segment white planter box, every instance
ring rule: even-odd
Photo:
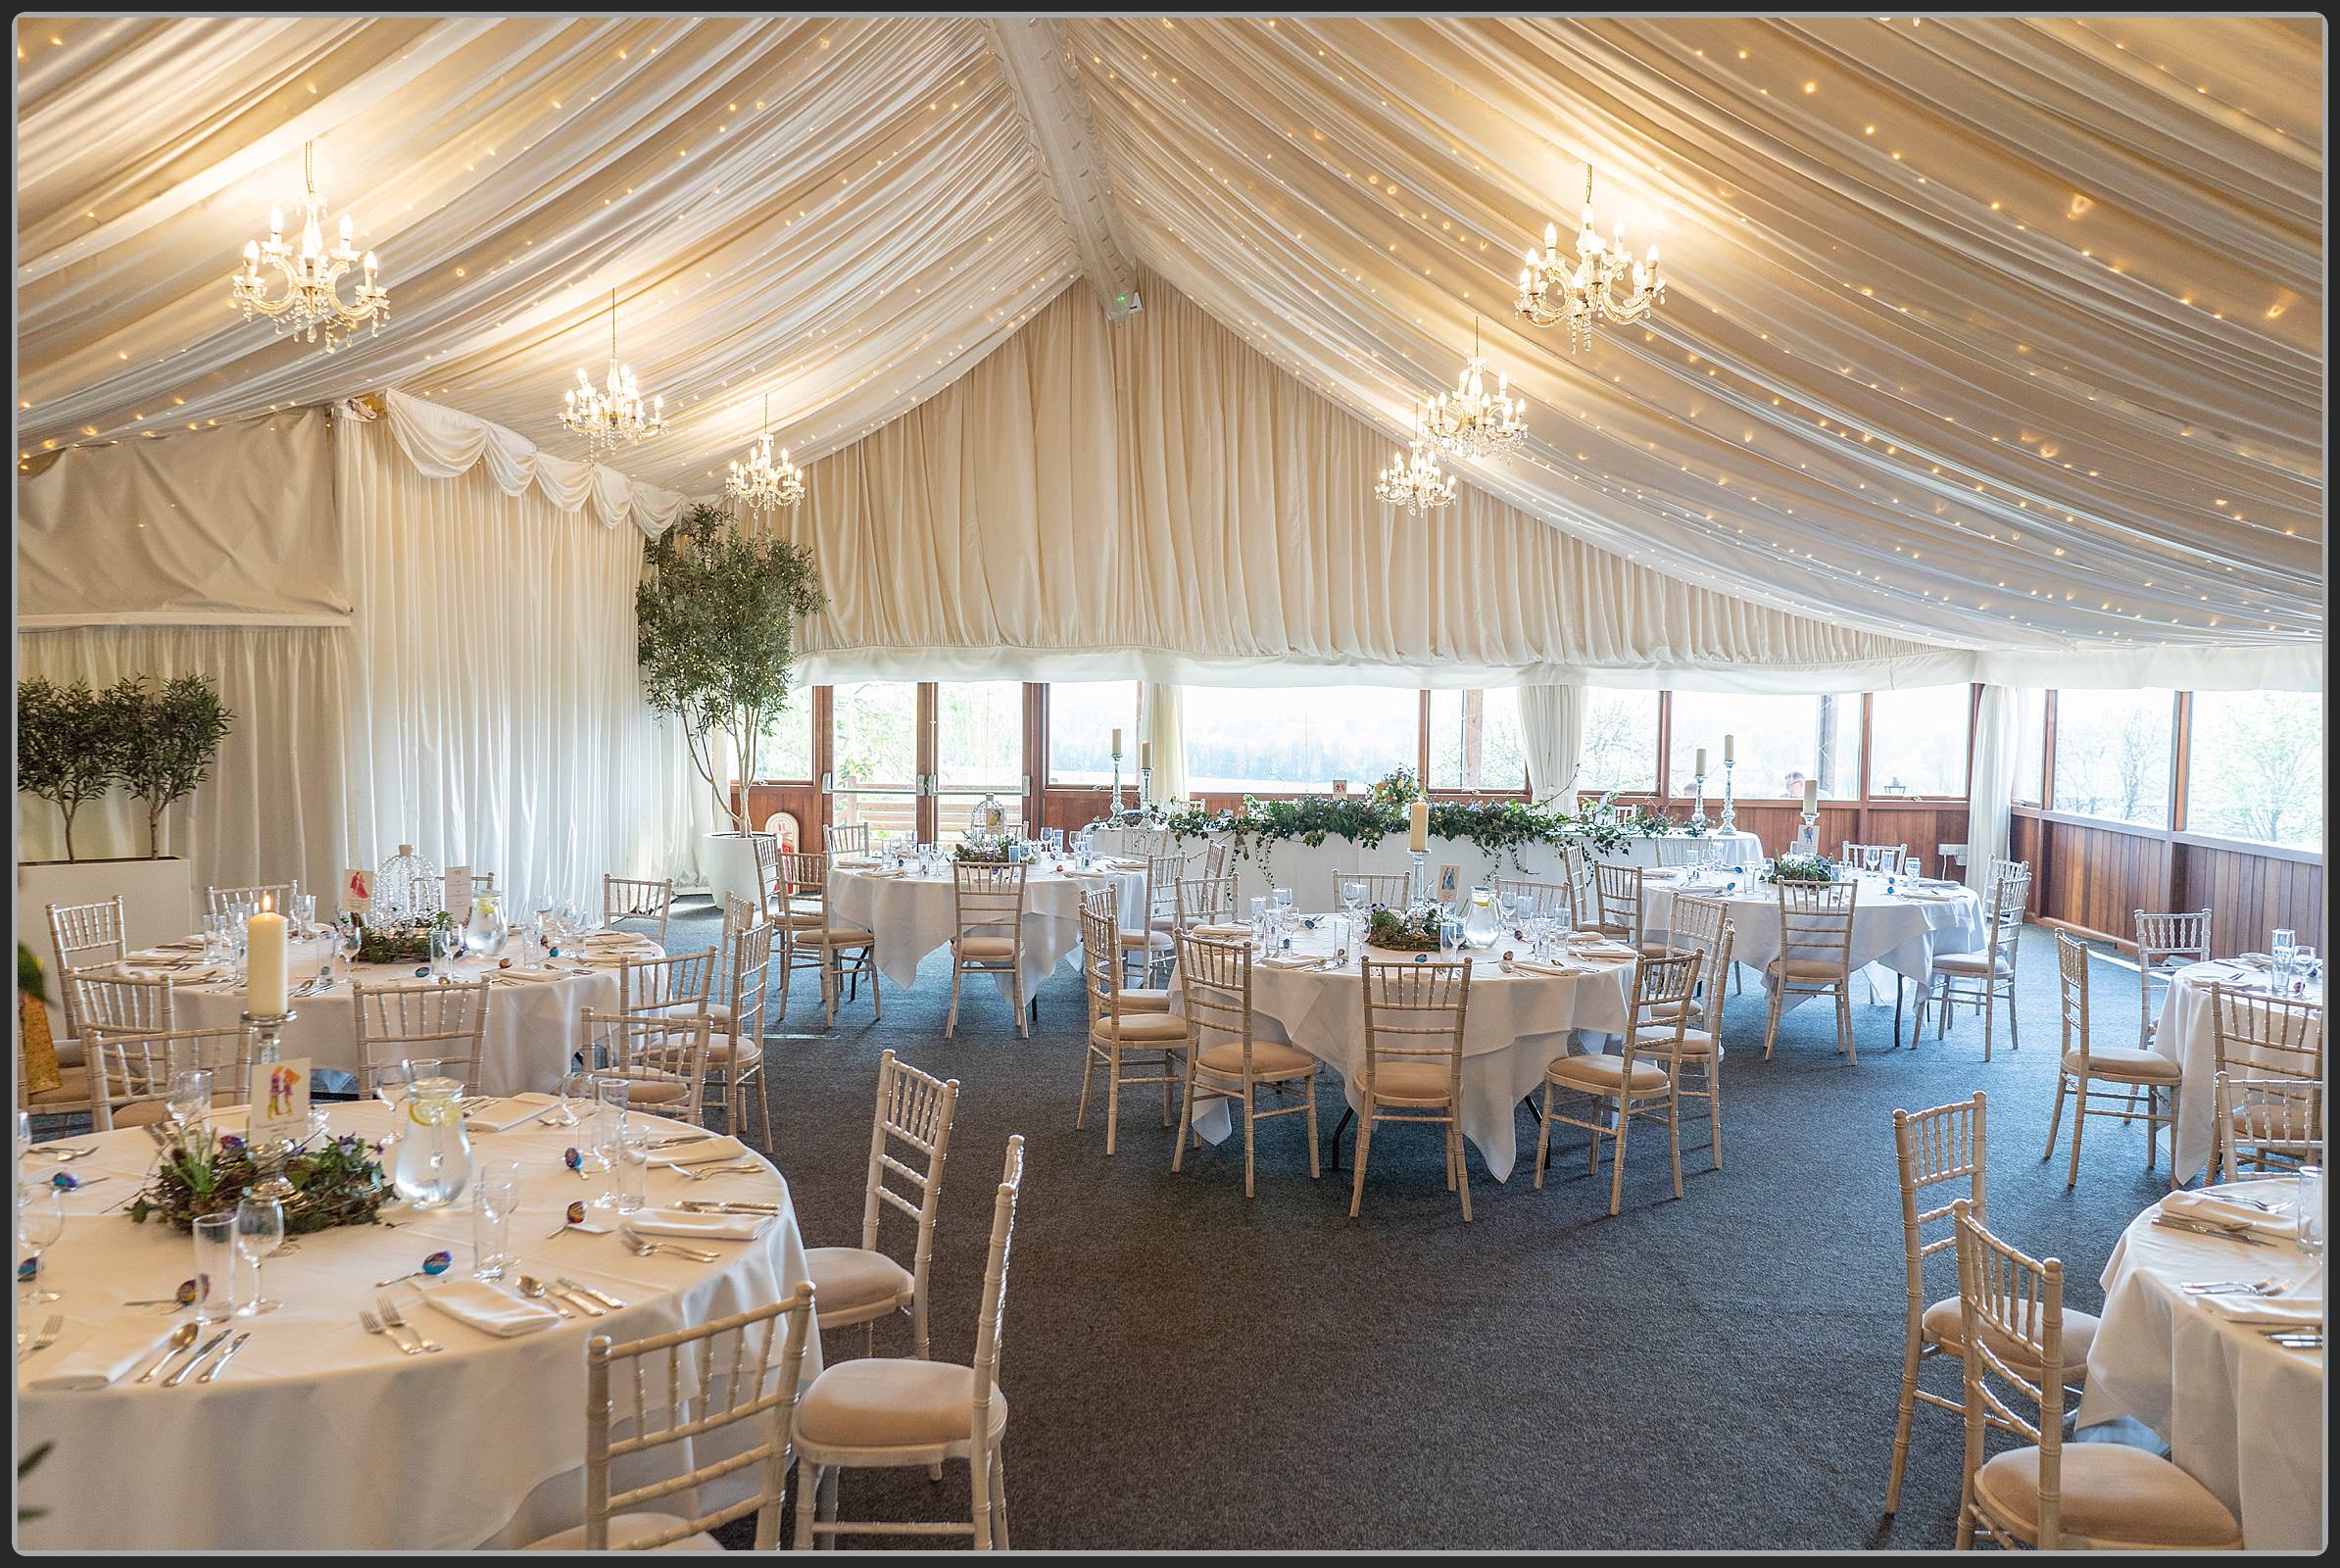
[[[59,1039],[66,1037],[56,981],[61,969],[50,936],[46,906],[96,903],[118,895],[122,898],[125,942],[131,951],[186,936],[201,926],[193,897],[191,862],[175,856],[157,858],[135,858],[24,863],[19,865],[16,913],[19,938],[34,951],[51,982],[52,1033]]]
[[[701,856],[701,867],[707,878],[709,895],[719,911],[727,895],[739,897],[753,904],[756,903],[757,870],[753,843],[747,836],[734,833],[719,833],[705,836]]]

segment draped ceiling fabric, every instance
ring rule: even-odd
[[[1002,615],[1051,651],[1157,616],[1133,647],[1189,660],[1430,658],[1640,671],[1677,657],[1778,658],[1714,636],[1682,596],[1714,593],[1753,622],[1812,614],[1838,645],[1922,645],[1994,682],[2316,685],[2322,635],[2322,54],[2313,19],[1072,19],[1038,23],[1101,161],[1113,234],[1154,277],[1141,317],[1103,331],[1111,366],[1072,344],[1016,389],[997,351],[1065,288],[1100,238],[1034,134],[1053,123],[982,18],[528,18],[24,20],[19,24],[21,452],[133,438],[389,388],[491,419],[561,456],[579,452],[554,422],[561,388],[605,360],[612,287],[624,359],[668,405],[670,431],[623,455],[625,469],[663,489],[707,494],[764,421],[816,469],[811,526],[833,528],[892,471],[929,518],[1061,495],[1126,521],[1134,555],[1014,558],[999,535],[928,540],[896,557],[903,581],[850,585],[833,619],[837,652],[884,640],[889,597],[983,582],[976,603],[918,607],[952,632]],[[1488,358],[1527,398],[1531,437],[1508,458],[1461,465],[1467,498],[1432,528],[1392,529],[1402,573],[1486,571],[1487,541],[1532,518],[1567,561],[1540,568],[1607,606],[1607,625],[1529,624],[1499,594],[1481,624],[1399,614],[1343,581],[1363,564],[1323,554],[1362,517],[1307,515],[1291,547],[1304,569],[1263,580],[1256,535],[1223,558],[1177,554],[1260,497],[1327,507],[1388,460],[1386,443],[1356,438],[1357,479],[1302,475],[1288,435],[1348,463],[1331,416],[1259,391],[1232,354],[1161,353],[1172,289],[1385,436],[1457,371],[1481,316]],[[392,321],[329,357],[236,318],[222,276],[271,206],[289,204],[312,136],[326,198],[381,255]],[[1520,254],[1552,219],[1571,228],[1590,161],[1601,223],[1663,246],[1670,299],[1646,328],[1605,328],[1583,354],[1509,314]],[[976,366],[1050,435],[998,453],[919,416],[896,418]],[[1097,407],[1139,360],[1216,377]],[[1252,640],[1180,642],[1244,605]],[[961,404],[961,430],[999,432],[1012,416]],[[1080,446],[1111,425],[1116,470]],[[957,465],[914,472],[912,441]]]

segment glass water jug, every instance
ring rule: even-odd
[[[466,1190],[472,1170],[471,1151],[461,1107],[462,1081],[442,1076],[416,1080],[408,1092],[404,1107],[407,1123],[398,1144],[391,1181],[398,1194],[416,1208],[440,1208],[453,1203]]]

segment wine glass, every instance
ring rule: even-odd
[[[1871,875],[1876,875],[1880,869],[1880,849],[1876,846],[1864,846],[1862,853],[1862,868]]]
[[[580,1120],[571,1102],[589,1088],[587,1073],[575,1071],[563,1071],[557,1080],[558,1105],[543,1118],[548,1126],[576,1127]]]
[[[18,1270],[19,1282],[30,1287],[20,1299],[26,1305],[54,1302],[61,1298],[59,1294],[40,1284],[43,1255],[62,1238],[65,1219],[62,1191],[45,1185],[28,1188],[19,1185],[17,1204],[18,1248],[25,1255]]]
[[[238,1256],[251,1262],[254,1272],[254,1299],[235,1308],[237,1316],[255,1316],[276,1311],[283,1303],[266,1298],[261,1265],[284,1244],[284,1214],[279,1200],[246,1197],[239,1200],[235,1212],[236,1250]]]
[[[201,1068],[188,1068],[174,1071],[171,1078],[166,1105],[171,1116],[183,1128],[199,1131],[211,1108],[213,1088],[211,1071]]]
[[[344,917],[343,921],[338,927],[337,948],[344,960],[353,965],[356,961],[363,947],[363,928],[353,911]]]
[[[1352,916],[1361,915],[1366,903],[1369,890],[1368,884],[1357,880],[1344,880],[1341,885],[1340,891],[1342,903]]]

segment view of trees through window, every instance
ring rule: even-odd
[[[1183,712],[1189,787],[1193,791],[1280,793],[1326,790],[1337,777],[1360,790],[1397,768],[1418,767],[1419,692],[1410,688],[1358,686],[1279,687],[1185,687]]]
[[[812,775],[812,706],[810,689],[799,688],[790,692],[786,707],[775,716],[760,738],[760,749],[754,770],[756,777],[783,780],[809,780]]]
[[[1430,742],[1428,785],[1435,789],[1497,792],[1521,790],[1527,786],[1526,748],[1517,687],[1486,690],[1433,690],[1430,694]]]
[[[1584,690],[1585,707],[1574,792],[1584,795],[1596,795],[1612,791],[1642,793],[1656,791],[1661,694],[1656,691],[1629,691],[1591,687]]]
[[[1109,786],[1112,779],[1111,731],[1122,729],[1125,754],[1122,774],[1125,783],[1134,786],[1138,754],[1140,683],[1133,681],[1052,683],[1048,689],[1048,775],[1050,782],[1069,785]]]
[[[1709,798],[1720,798],[1725,735],[1735,740],[1734,793],[1741,799],[1800,799],[1806,778],[1818,779],[1822,799],[1853,799],[1859,794],[1860,695],[1793,696],[1676,692],[1671,702],[1670,770],[1674,795],[1690,795],[1697,748],[1706,748]]]
[[[2162,828],[2169,826],[2170,759],[2174,716],[2173,692],[2164,689],[2121,691],[2062,690],[2057,693],[2052,807],[2055,810]]]
[[[2317,693],[2268,692],[2196,692],[2192,698],[2186,826],[2189,831],[2316,851],[2323,848],[2324,729],[2322,697]]]
[[[1869,790],[1872,798],[1890,797],[1959,799],[1966,796],[1972,687],[1962,684],[1875,692],[1871,698],[1870,733],[1872,750]]]
[[[2046,712],[2046,690],[2038,688],[2025,688],[2018,691],[2016,725],[2017,746],[2012,797],[2015,803],[2035,806],[2042,804],[2045,765]]]

